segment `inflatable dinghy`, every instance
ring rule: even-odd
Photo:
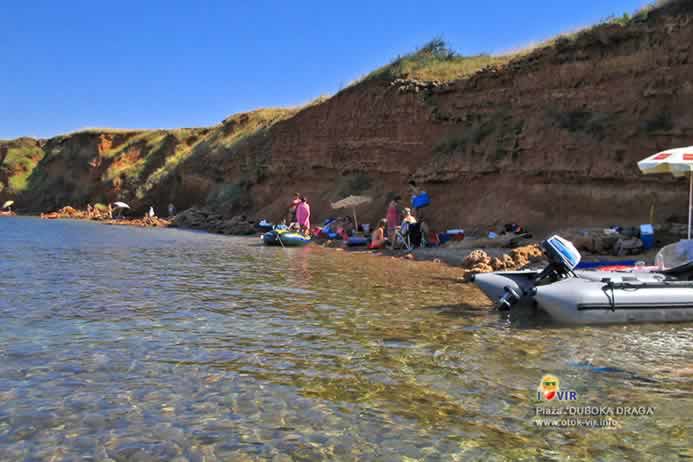
[[[542,271],[524,271],[477,274],[472,280],[490,299],[497,302],[496,308],[507,311],[517,305],[534,306],[545,312],[555,321],[566,324],[600,324],[658,322],[693,322],[693,268],[693,263],[687,262],[671,269],[654,272],[630,272],[574,271],[581,258],[572,243],[554,235],[541,244],[550,264]]]
[[[277,229],[264,233],[261,237],[264,244],[270,246],[278,246],[291,247],[302,246],[311,242],[311,238],[295,231],[283,230],[275,230]]]

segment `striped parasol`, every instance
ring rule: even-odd
[[[681,148],[673,149],[660,152],[638,162],[639,169],[645,174],[654,174],[669,173],[676,177],[689,176],[689,205],[688,228],[688,239],[691,240],[691,224],[693,212],[693,146]]]

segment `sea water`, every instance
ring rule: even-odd
[[[380,460],[690,460],[691,448],[693,328],[690,324],[560,328],[542,322],[517,324],[490,310],[488,301],[472,286],[462,283],[455,271],[436,266],[312,247],[286,249],[263,247],[258,238],[236,238],[169,229],[145,229],[18,217],[0,219],[0,460]],[[598,416],[614,426],[580,427],[578,421],[591,409],[653,408],[653,414]],[[538,389],[545,373],[559,378],[561,391],[576,393],[570,402],[543,401]],[[556,409],[579,409],[560,421]]]

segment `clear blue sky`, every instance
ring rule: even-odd
[[[169,0],[69,1],[38,0],[34,1],[4,1],[0,7],[0,139],[28,136],[47,137],[86,127],[161,128],[213,125],[232,113],[263,107],[300,105],[322,94],[330,94],[400,54],[409,52],[436,36],[442,36],[456,51],[466,54],[509,50],[599,21],[609,15],[633,11],[644,5],[645,0],[498,0],[494,1],[442,0],[434,2],[399,0],[347,1],[187,1]]]

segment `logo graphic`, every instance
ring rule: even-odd
[[[560,381],[558,377],[549,374],[542,377],[538,390],[542,394],[544,399],[551,401],[555,398],[558,391],[560,391]]]
[[[573,401],[577,400],[577,393],[574,391],[560,391],[560,379],[554,375],[548,374],[543,376],[537,389],[537,400],[558,401]]]

